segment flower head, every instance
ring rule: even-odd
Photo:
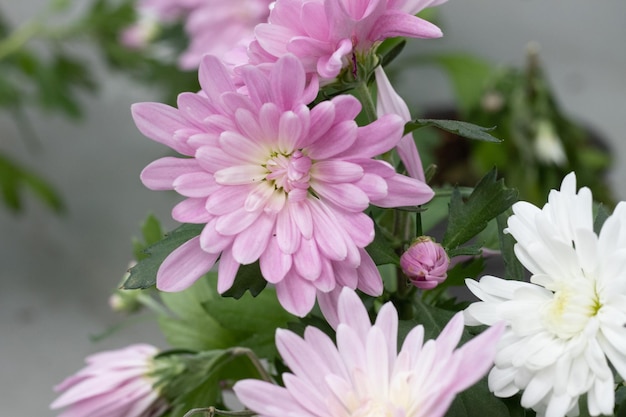
[[[416,326],[406,337],[398,354],[397,349],[398,315],[392,304],[388,303],[382,307],[373,326],[363,304],[354,291],[346,288],[341,291],[338,304],[339,321],[336,327],[337,345],[326,335],[315,327],[307,327],[302,338],[287,330],[277,330],[276,338],[278,350],[292,373],[283,374],[284,388],[257,380],[242,380],[234,386],[235,394],[242,403],[262,417],[279,415],[341,417],[355,416],[362,417],[396,416],[413,417],[436,417],[443,416],[456,395],[478,381],[492,365],[495,352],[495,344],[502,332],[502,328],[496,326],[456,349],[463,329],[463,320],[460,312],[452,319],[436,340],[423,341],[424,331],[423,326]]]
[[[93,417],[97,416],[118,417],[156,417],[164,411],[165,406],[158,394],[153,388],[154,379],[148,375],[152,369],[152,359],[158,352],[157,348],[144,344],[135,344],[122,349],[102,352],[86,357],[87,366],[55,387],[55,391],[63,393],[50,405],[51,409],[67,408],[59,417]]]
[[[408,249],[402,255],[400,261],[400,266],[411,282],[415,286],[422,289],[432,289],[445,280],[447,276],[447,271],[450,261],[443,247],[435,242],[429,237],[422,236],[414,241]]]
[[[202,56],[207,53],[223,57],[230,51],[240,45],[247,44],[252,40],[254,27],[258,24],[267,21],[270,10],[270,3],[274,0],[238,0],[234,1],[212,0],[142,0],[137,6],[139,17],[139,22],[125,31],[122,36],[122,42],[129,47],[141,47],[145,45],[157,22],[169,23],[183,18],[185,31],[189,39],[189,45],[179,58],[179,66],[184,69],[195,69],[199,66]]]
[[[403,121],[398,115],[387,115],[364,127],[358,127],[354,119],[360,110],[360,103],[353,96],[339,96],[309,109],[307,105],[317,95],[317,83],[307,84],[304,69],[296,58],[288,55],[280,59],[268,73],[250,65],[242,70],[244,86],[236,88],[226,68],[214,57],[206,57],[199,71],[202,90],[199,94],[185,93],[179,96],[178,109],[156,103],[141,103],[133,106],[133,116],[138,127],[145,135],[176,150],[187,158],[166,157],[154,162],[144,169],[140,178],[149,189],[173,189],[187,198],[174,208],[173,217],[180,222],[206,224],[201,234],[176,249],[162,264],[157,275],[157,288],[167,291],[178,291],[187,287],[210,269],[219,257],[218,292],[231,288],[239,266],[259,261],[264,279],[276,285],[279,301],[290,312],[299,315],[307,314],[315,304],[316,294],[329,294],[342,287],[358,288],[371,295],[378,295],[382,290],[382,282],[376,267],[364,248],[374,239],[373,221],[363,211],[371,204],[388,207],[423,204],[433,196],[432,190],[421,181],[397,174],[390,164],[372,158],[392,149],[402,137]]]
[[[250,62],[257,64],[265,62],[271,62],[288,53],[295,54],[303,63],[308,74],[318,74],[324,80],[332,80],[350,63],[370,53],[373,48],[386,38],[401,36],[420,38],[434,38],[442,36],[440,29],[434,25],[413,15],[423,8],[443,3],[439,0],[325,0],[277,0],[270,14],[268,23],[259,24],[255,29],[255,39],[250,45]]]
[[[586,393],[589,413],[594,416],[614,413],[614,378],[610,364],[622,377],[626,377],[626,207],[622,202],[604,224],[598,236],[593,230],[592,197],[588,187],[576,192],[576,177],[572,172],[563,181],[560,191],[551,190],[547,204],[541,209],[526,202],[516,203],[506,229],[516,240],[515,253],[519,260],[532,274],[530,282],[508,281],[486,275],[478,282],[467,280],[467,286],[483,301],[472,304],[465,312],[468,324],[490,324],[500,319],[507,323],[506,332],[499,345],[494,367],[489,375],[489,387],[496,395],[506,397],[523,390],[521,406],[535,409],[540,416],[559,417],[578,414],[578,398]]]

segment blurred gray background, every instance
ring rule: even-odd
[[[38,152],[28,151],[12,119],[0,112],[0,149],[47,177],[60,191],[68,207],[67,214],[60,217],[51,213],[36,200],[27,197],[26,209],[17,216],[0,207],[0,417],[27,416],[55,416],[47,407],[54,397],[51,387],[81,367],[86,354],[135,342],[163,343],[155,326],[149,319],[134,324],[95,344],[89,337],[102,333],[121,319],[108,308],[107,300],[111,290],[116,287],[131,257],[131,237],[139,235],[139,224],[150,211],[165,220],[177,197],[168,193],[151,192],[143,188],[138,178],[139,172],[149,162],[166,154],[167,149],[145,138],[134,128],[129,109],[130,103],[157,99],[149,89],[139,87],[123,75],[107,73],[100,64],[97,76],[103,87],[98,97],[84,97],[87,119],[77,124],[62,117],[31,112],[30,116],[42,145]],[[568,114],[591,126],[611,142],[616,165],[609,176],[619,198],[626,198],[626,146],[621,133],[626,126],[626,5],[623,0],[451,0],[440,8],[445,37],[439,40],[409,43],[413,48],[470,52],[502,64],[523,65],[525,48],[530,40],[541,44],[541,58],[561,104]],[[444,105],[452,101],[451,89],[443,73],[434,68],[420,68],[415,75],[411,101],[423,106]],[[0,0],[1,6],[15,24],[25,21],[47,3],[42,0]],[[78,46],[88,59],[98,61],[86,45]],[[169,220],[165,225],[171,229],[175,224]]]

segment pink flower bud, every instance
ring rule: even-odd
[[[432,289],[445,280],[447,276],[447,271],[450,261],[443,247],[439,244],[435,242],[429,237],[423,236],[417,238],[407,250],[402,254],[400,261],[400,265],[403,271],[410,280],[412,284],[421,289]]]

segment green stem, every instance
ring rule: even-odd
[[[0,42],[0,60],[3,59],[22,48],[25,44],[39,33],[41,32],[42,28],[38,21],[30,21],[20,27],[14,31],[6,38]]]
[[[161,304],[155,300],[152,296],[144,293],[140,293],[137,297],[137,301],[142,305],[150,310],[155,313],[162,316],[170,316],[170,312]]]
[[[272,382],[271,376],[269,374],[266,370],[261,363],[259,359],[251,349],[242,347],[235,347],[231,349],[233,356],[246,356],[251,362],[261,377],[261,379],[268,382]]]
[[[213,417],[217,415],[225,416],[240,417],[249,417],[255,415],[255,413],[251,411],[247,410],[241,411],[228,411],[216,409],[216,408],[212,406],[210,407],[202,408],[198,408],[192,409],[186,413],[183,417],[190,417],[196,414],[202,413],[208,417]]]
[[[359,82],[354,90],[355,95],[360,101],[363,107],[363,111],[366,117],[368,124],[374,122],[377,118],[377,114],[375,106],[366,81]]]

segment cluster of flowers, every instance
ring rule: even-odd
[[[336,344],[318,329],[308,326],[303,338],[283,329],[276,333],[277,348],[291,372],[283,375],[284,387],[255,380],[240,381],[233,388],[240,402],[261,416],[443,416],[456,394],[477,382],[495,364],[489,375],[490,390],[505,398],[523,390],[522,405],[549,417],[577,414],[579,397],[586,394],[590,415],[612,414],[615,402],[613,369],[626,377],[626,278],[626,209],[620,204],[598,235],[594,232],[591,193],[585,187],[577,194],[574,174],[567,177],[542,210],[524,201],[514,204],[507,231],[516,239],[516,255],[532,275],[530,282],[508,281],[489,276],[466,284],[481,300],[451,320],[437,339],[424,343],[422,326],[413,328],[397,353],[398,314],[390,302],[382,306],[373,325],[355,289],[376,297],[384,290],[380,272],[365,249],[374,239],[374,222],[364,211],[371,205],[385,208],[422,205],[432,199],[433,191],[427,186],[413,137],[402,132],[411,115],[374,58],[377,45],[388,37],[434,38],[442,35],[437,27],[415,16],[421,9],[443,3],[437,0],[276,0],[266,22],[253,26],[268,12],[267,1],[223,2],[145,1],[163,16],[187,12],[190,35],[202,30],[191,48],[217,38],[216,31],[232,36],[210,20],[230,13],[237,4],[238,27],[237,39],[223,43],[199,61],[200,92],[180,94],[176,108],[158,103],[138,103],[131,110],[138,129],[146,136],[175,150],[181,157],[166,156],[148,165],[140,176],[145,185],[152,190],[174,190],[185,198],[171,212],[177,222],[203,224],[202,232],[173,251],[157,270],[157,289],[164,291],[183,291],[217,264],[219,293],[231,288],[240,266],[258,262],[264,279],[275,286],[279,301],[288,312],[301,317],[309,313],[317,302],[336,335]],[[93,356],[89,366],[57,387],[64,393],[52,406],[70,406],[63,416],[110,416],[143,417],[160,415],[165,406],[152,386],[155,350],[141,346]],[[431,289],[445,278],[449,260],[442,248],[428,239],[418,239],[401,260],[402,268],[418,288]],[[366,82],[357,66],[371,61],[378,88],[377,107],[366,126],[355,123],[363,104],[352,95],[339,95],[316,103],[320,88],[349,72],[362,87]],[[492,326],[457,349],[465,316],[466,324]],[[396,148],[409,176],[398,173],[392,165],[377,157]],[[218,51],[226,45],[232,53],[228,60]],[[200,23],[205,13],[212,16],[207,23]]]

